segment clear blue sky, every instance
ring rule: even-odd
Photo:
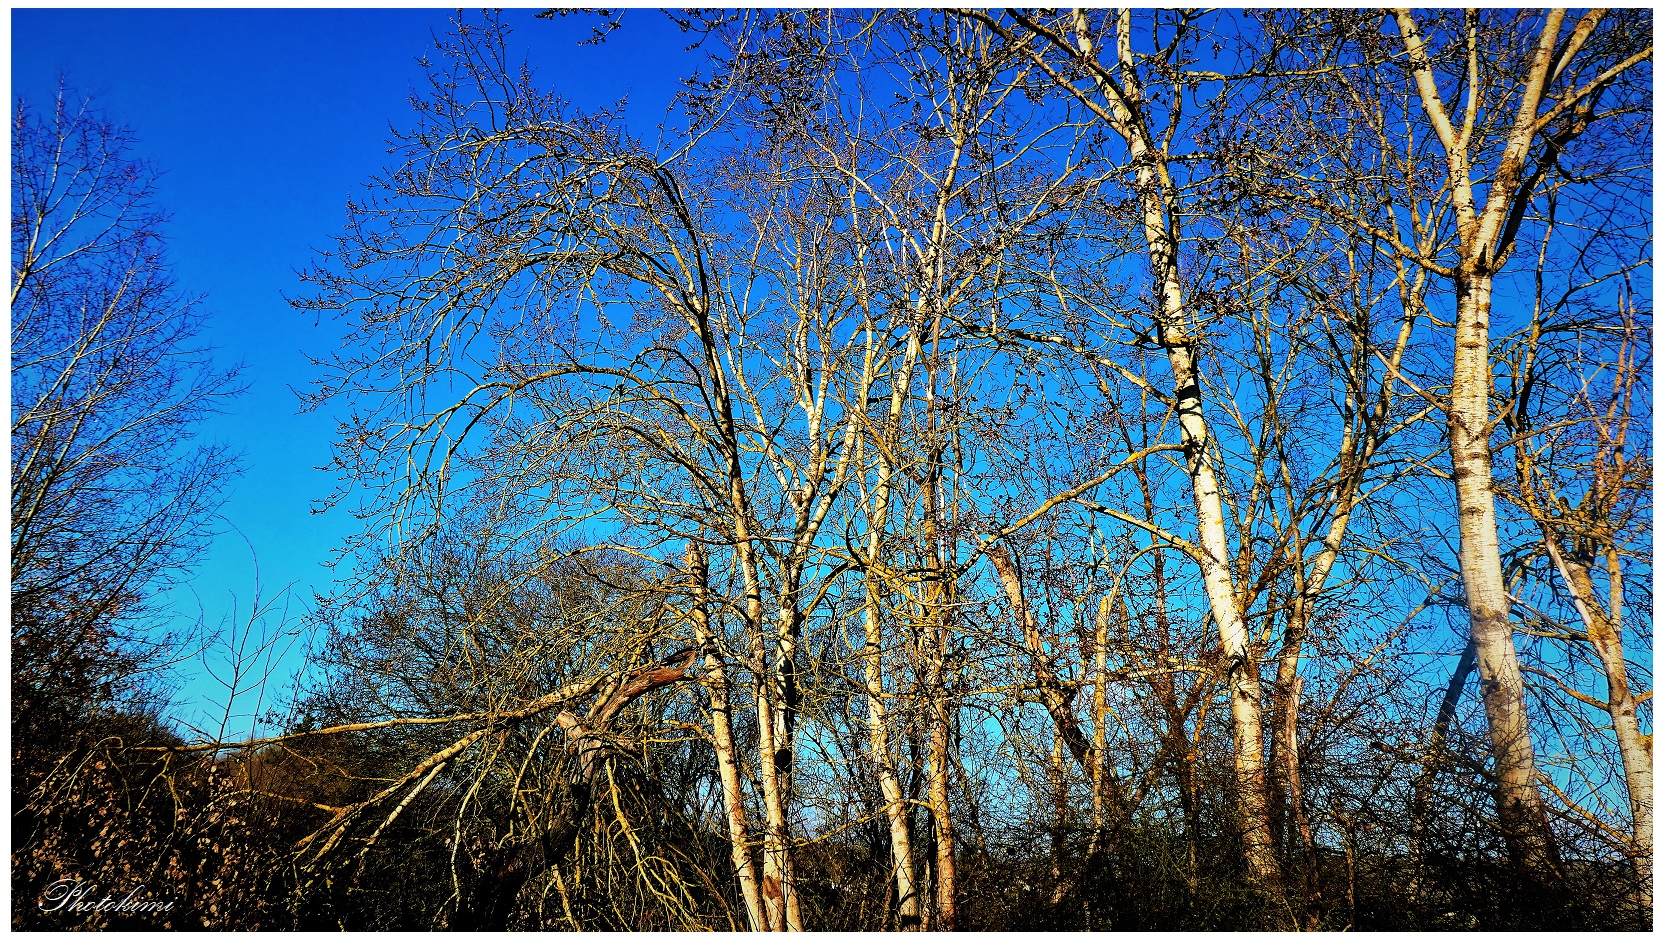
[[[188,617],[222,618],[234,596],[248,607],[258,561],[265,594],[294,585],[293,617],[304,613],[314,592],[330,585],[333,551],[356,524],[344,510],[313,514],[309,506],[332,492],[333,478],[322,470],[335,424],[331,414],[299,414],[296,394],[315,379],[308,357],[330,352],[339,338],[338,326],[290,310],[284,297],[303,292],[295,272],[342,227],[345,202],[384,164],[389,127],[407,125],[409,91],[424,81],[416,58],[433,50],[432,37],[448,31],[452,10],[407,11],[259,10],[12,10],[12,83],[14,99],[45,103],[62,78],[136,133],[139,153],[163,170],[158,203],[173,216],[168,232],[171,257],[181,288],[206,295],[208,340],[223,363],[243,363],[249,391],[204,430],[242,453],[245,469],[223,511],[227,526],[173,604]],[[535,10],[511,10],[503,15],[541,82],[585,109],[627,99],[629,127],[652,138],[683,78],[697,66],[697,54],[683,51],[689,41],[658,11],[629,11],[623,27],[602,45],[579,46],[598,17],[534,18]],[[179,704],[191,714],[202,710],[213,687],[201,678],[189,678]]]

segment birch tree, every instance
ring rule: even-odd
[[[1107,38],[1116,48],[1103,54],[1089,13],[1078,9],[1059,21],[1039,21],[1019,11],[1010,11],[1010,26],[984,12],[966,12],[1029,54],[1068,94],[1108,125],[1125,142],[1133,175],[1133,191],[1140,204],[1153,284],[1156,344],[1168,360],[1185,467],[1192,485],[1199,551],[1195,558],[1203,574],[1204,590],[1218,630],[1232,696],[1235,762],[1247,862],[1253,879],[1271,887],[1278,876],[1267,809],[1258,660],[1251,658],[1245,614],[1232,578],[1222,490],[1213,455],[1212,433],[1205,410],[1199,358],[1185,292],[1181,191],[1174,181],[1174,136],[1178,129],[1184,84],[1151,78],[1135,54],[1132,12],[1118,11],[1107,26]],[[1173,18],[1173,36],[1153,61],[1175,69],[1174,57],[1186,55],[1195,33],[1192,14]]]
[[[1450,283],[1454,294],[1453,354],[1445,403],[1460,540],[1460,564],[1494,748],[1496,801],[1515,865],[1529,873],[1560,869],[1539,785],[1522,677],[1506,595],[1492,477],[1495,427],[1492,300],[1495,281],[1517,255],[1518,236],[1532,200],[1560,170],[1563,156],[1596,123],[1606,123],[1635,110],[1635,77],[1652,54],[1643,20],[1595,9],[1575,17],[1556,9],[1539,20],[1523,14],[1486,18],[1475,12],[1422,18],[1406,10],[1333,26],[1358,49],[1365,66],[1397,69],[1385,83],[1373,78],[1380,69],[1367,70],[1360,111],[1375,135],[1382,133],[1383,119],[1369,116],[1386,108],[1411,119],[1421,134],[1407,158],[1435,155],[1443,165],[1434,198],[1447,212],[1436,214],[1435,243],[1424,230],[1393,228],[1389,220],[1346,210],[1326,193],[1299,187],[1315,206],[1387,246],[1387,252]],[[1381,147],[1406,148],[1405,139],[1389,135]],[[1422,173],[1423,162],[1409,162],[1406,174]]]

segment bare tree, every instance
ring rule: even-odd
[[[1604,847],[1625,854],[1644,893],[1651,829],[1646,650],[1649,557],[1648,314],[1601,300],[1617,281],[1637,293],[1650,231],[1629,150],[1580,127],[1642,114],[1634,15],[962,11],[699,12],[673,16],[708,52],[655,145],[633,137],[617,112],[578,113],[518,64],[502,17],[463,18],[429,65],[430,87],[300,306],[344,317],[352,329],[309,404],[343,414],[336,464],[367,522],[356,573],[331,595],[325,677],[284,734],[256,741],[156,744],[146,755],[172,768],[233,771],[250,799],[287,804],[297,922],[338,917],[406,852],[447,899],[384,894],[368,925],[921,929],[1180,925],[1337,927],[1632,923],[1609,899],[1630,884]],[[1511,475],[1483,485],[1519,513],[1466,527],[1465,466],[1491,473],[1496,451]],[[1485,283],[1535,300],[1528,321],[1486,330]],[[1457,161],[1493,175],[1501,209],[1463,211]],[[1494,536],[1504,624],[1484,617],[1480,552]],[[1507,164],[1533,81],[1553,112]],[[1549,244],[1530,266],[1513,230],[1544,221]],[[1421,76],[1427,69],[1458,142],[1443,146]],[[1464,258],[1494,212],[1493,259]],[[1570,894],[1529,895],[1562,866]],[[1474,374],[1459,351],[1480,340],[1490,352]],[[1484,699],[1465,697],[1482,663]]]
[[[1305,43],[1311,52],[1288,61],[1295,73],[1336,76],[1349,122],[1327,136],[1319,163],[1256,161],[1261,171],[1332,221],[1372,239],[1392,262],[1423,269],[1453,286],[1452,361],[1434,404],[1445,412],[1459,525],[1460,565],[1495,753],[1496,800],[1516,866],[1531,874],[1560,867],[1540,790],[1522,677],[1506,595],[1492,480],[1495,407],[1491,297],[1496,278],[1517,256],[1518,234],[1533,201],[1559,174],[1561,160],[1592,125],[1637,111],[1637,78],[1651,54],[1644,20],[1597,9],[1575,17],[1555,9],[1542,18],[1524,13],[1487,17],[1475,12],[1421,17],[1410,12],[1288,21],[1279,31],[1296,49]],[[1359,153],[1389,170],[1374,201],[1359,209],[1344,201],[1343,177],[1332,170],[1314,178],[1295,172],[1299,166],[1326,166]],[[1332,48],[1316,42],[1327,35],[1347,41]],[[1423,129],[1418,138],[1406,132],[1409,123]],[[1477,183],[1482,172],[1490,180],[1484,191]]]
[[[42,115],[20,101],[12,121],[12,570],[14,724],[48,724],[41,711],[66,710],[79,721],[128,692],[141,672],[166,660],[167,634],[158,621],[157,591],[178,580],[212,533],[214,513],[236,466],[225,447],[194,440],[198,424],[237,391],[235,370],[218,368],[198,339],[204,316],[196,300],[177,286],[167,265],[162,230],[165,218],[154,202],[155,168],[133,155],[133,134],[63,89]]]
[[[1256,882],[1272,887],[1279,876],[1267,810],[1258,658],[1251,658],[1245,614],[1233,581],[1222,486],[1213,455],[1212,433],[1205,410],[1199,351],[1186,298],[1187,272],[1182,271],[1182,189],[1175,183],[1175,135],[1179,133],[1184,84],[1151,74],[1135,56],[1133,15],[1121,10],[1106,26],[1115,48],[1108,61],[1101,59],[1092,17],[1082,9],[1051,22],[1018,11],[1010,11],[1011,26],[983,12],[966,12],[1009,41],[1022,47],[1069,94],[1117,133],[1126,145],[1134,172],[1133,191],[1140,204],[1154,290],[1155,345],[1167,356],[1174,384],[1173,406],[1177,416],[1185,465],[1192,482],[1197,530],[1195,559],[1203,574],[1204,588],[1220,637],[1230,686],[1235,743],[1233,748],[1248,867]],[[1174,16],[1171,41],[1162,44],[1154,62],[1175,70],[1174,59],[1190,55],[1195,15]]]
[[[1650,905],[1653,804],[1651,747],[1639,724],[1639,709],[1651,692],[1636,693],[1631,660],[1623,644],[1632,614],[1629,601],[1630,559],[1637,557],[1650,469],[1639,422],[1643,329],[1636,321],[1632,299],[1624,296],[1612,324],[1572,319],[1562,326],[1577,333],[1575,349],[1543,350],[1544,335],[1554,313],[1537,307],[1516,381],[1516,407],[1506,419],[1511,428],[1516,486],[1507,499],[1536,524],[1538,549],[1556,576],[1558,595],[1571,605],[1606,687],[1603,701],[1538,668],[1530,668],[1582,704],[1604,710],[1611,720],[1627,795],[1631,837],[1626,853],[1637,874],[1636,901],[1648,913]],[[1587,375],[1598,368],[1581,357],[1584,333],[1600,333],[1603,347],[1616,331],[1614,363],[1604,363],[1604,384]],[[1561,397],[1565,407],[1561,416],[1542,417],[1541,406]],[[1602,566],[1603,586],[1595,575]]]

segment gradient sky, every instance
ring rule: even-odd
[[[424,81],[417,60],[449,26],[452,10],[12,10],[12,86],[14,99],[45,104],[61,80],[136,133],[139,155],[163,170],[157,201],[173,218],[166,235],[180,287],[205,296],[209,341],[219,363],[242,363],[248,391],[203,430],[243,454],[244,472],[231,488],[222,533],[171,603],[184,619],[218,621],[236,605],[248,612],[258,563],[264,596],[292,588],[291,623],[301,626],[313,595],[331,584],[333,551],[356,524],[345,510],[311,513],[310,506],[331,493],[335,480],[323,470],[335,424],[332,413],[299,414],[297,397],[317,376],[308,356],[329,354],[341,337],[338,326],[292,310],[284,299],[304,291],[295,273],[343,226],[345,202],[385,163],[388,129],[407,125],[409,91]],[[580,46],[599,18],[578,16],[537,21],[532,10],[512,10],[513,46],[535,66],[536,80],[586,109],[626,99],[629,128],[650,139],[683,78],[699,64],[680,32],[657,10],[628,11],[621,28],[602,44]],[[179,703],[184,719],[205,715],[216,690],[201,664],[187,664]]]

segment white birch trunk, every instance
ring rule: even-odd
[[[752,857],[736,750],[732,734],[729,683],[724,665],[719,658],[707,611],[708,560],[698,543],[692,542],[688,547],[686,560],[694,592],[693,613],[697,642],[704,659],[704,683],[710,695],[712,727],[723,802],[727,818],[732,862],[749,921],[748,926],[752,932],[766,929],[760,890]]]
[[[1121,12],[1118,27],[1118,62],[1125,90],[1103,80],[1099,83],[1117,129],[1128,145],[1134,167],[1157,298],[1160,332],[1173,376],[1185,467],[1190,477],[1203,557],[1200,563],[1205,590],[1227,664],[1231,698],[1235,792],[1246,862],[1253,880],[1267,888],[1277,887],[1278,867],[1272,843],[1265,779],[1258,662],[1249,649],[1244,613],[1231,577],[1222,495],[1212,461],[1212,444],[1204,412],[1195,340],[1191,336],[1183,294],[1178,247],[1172,227],[1173,201],[1165,154],[1159,151],[1147,124],[1125,104],[1141,97],[1131,44],[1131,22],[1127,11]],[[1086,54],[1094,53],[1084,11],[1075,11],[1079,47]]]

